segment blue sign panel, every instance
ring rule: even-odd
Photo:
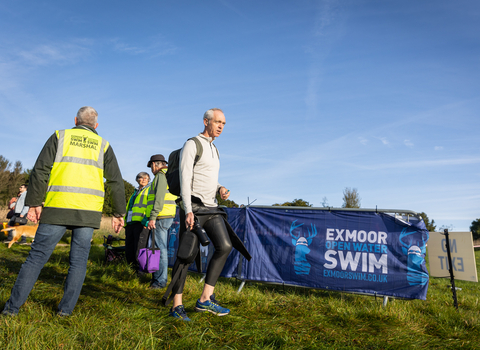
[[[413,218],[409,223],[384,213],[353,211],[330,211],[306,209],[289,209],[284,207],[262,208],[249,207],[237,209],[227,209],[230,224],[244,242],[252,257],[250,261],[243,260],[237,251],[232,251],[222,273],[223,277],[238,277],[242,279],[303,286],[312,288],[385,295],[404,298],[426,299],[428,285],[428,274],[425,263],[425,254],[428,232],[423,222]],[[213,251],[211,244],[202,251],[202,258],[206,264]],[[172,224],[169,240],[169,262],[173,265],[170,254],[170,245],[175,229]],[[171,245],[176,248],[178,244],[177,238]]]

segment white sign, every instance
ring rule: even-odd
[[[451,253],[454,278],[457,280],[464,280],[478,282],[472,235],[470,232],[449,232],[450,249]],[[450,278],[448,267],[448,260],[445,235],[439,232],[430,232],[427,246],[430,270],[429,273],[431,277],[446,277]]]

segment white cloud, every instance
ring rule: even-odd
[[[384,163],[372,165],[368,165],[350,164],[353,166],[361,169],[370,170],[393,169],[399,168],[403,169],[410,168],[440,166],[454,166],[463,165],[476,164],[480,163],[480,158],[471,157],[471,158],[440,159],[436,160],[419,160],[403,162]]]
[[[369,141],[365,138],[361,137],[357,138],[359,139],[359,141],[362,145],[366,145],[368,142]]]
[[[389,142],[386,137],[381,137],[379,138],[384,145],[389,145]]]
[[[143,45],[132,45],[128,43],[122,41],[121,39],[117,38],[112,39],[113,47],[115,51],[127,53],[134,55],[148,54],[154,57],[156,56],[160,56],[174,53],[178,49],[159,36],[158,35],[157,37],[150,39],[150,43]]]
[[[413,147],[414,145],[409,139],[405,139],[404,142],[404,144],[408,147]]]
[[[76,62],[82,58],[82,57],[89,56],[91,51],[91,41],[84,39],[74,40],[73,42],[65,43],[60,42],[37,45],[27,49],[20,50],[17,54],[22,60],[31,65],[36,66],[43,66],[51,64],[67,64]]]
[[[441,146],[436,146],[435,145],[434,150],[437,151],[443,150],[443,147]]]

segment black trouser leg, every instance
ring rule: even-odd
[[[137,264],[137,252],[139,237],[143,229],[143,225],[139,222],[138,223],[134,223],[126,226],[125,231],[125,254],[127,262],[128,263],[135,267]]]
[[[205,283],[214,287],[223,269],[227,259],[232,249],[232,244],[223,218],[217,215],[206,222],[203,227],[215,248],[214,253],[208,265],[206,273]]]

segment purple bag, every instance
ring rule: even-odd
[[[146,273],[152,273],[159,270],[160,260],[160,249],[155,247],[155,235],[150,232],[151,236],[151,248],[143,248],[139,250],[138,256],[139,270]]]

